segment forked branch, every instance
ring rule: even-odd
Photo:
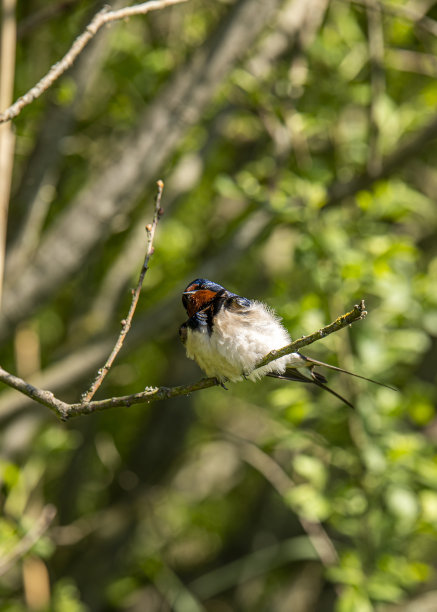
[[[200,390],[215,386],[219,382],[214,378],[205,378],[193,384],[172,387],[163,387],[147,388],[143,391],[134,394],[109,398],[95,401],[82,401],[78,403],[69,404],[57,398],[49,391],[40,389],[13,375],[0,367],[0,381],[24,394],[49,408],[62,420],[67,420],[72,417],[116,407],[129,406],[134,404],[149,403],[160,400],[187,395]],[[282,349],[269,353],[257,366],[265,365],[278,358],[294,352],[323,338],[365,317],[366,313],[363,299],[360,304],[355,306],[351,311],[338,317],[335,321],[311,334],[303,337],[291,343]]]

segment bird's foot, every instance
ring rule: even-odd
[[[218,384],[223,388],[223,389],[228,390],[228,389],[225,385],[224,383],[228,380],[226,379],[222,380],[216,379]]]

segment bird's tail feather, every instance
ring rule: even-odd
[[[372,383],[396,391],[398,390],[396,388],[381,382],[363,376],[335,366],[301,355],[305,360],[309,364],[316,366],[320,366],[324,367],[350,375],[354,377],[359,378]]]
[[[284,373],[277,373],[273,372],[266,374],[268,376],[280,379],[306,383],[314,384],[332,394],[354,410],[354,406],[348,400],[326,385],[327,379],[322,375],[315,372],[311,372],[311,379],[302,374],[297,370],[293,368],[287,368]]]

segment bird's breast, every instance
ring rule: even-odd
[[[187,356],[195,360],[208,376],[214,376],[222,380],[227,379],[233,381],[240,380],[243,375],[255,380],[271,371],[284,371],[288,358],[283,358],[253,372],[256,365],[264,356],[272,350],[281,348],[291,341],[288,333],[277,318],[263,304],[253,301],[251,307],[241,312],[237,312],[224,308],[220,309],[213,318],[213,323],[210,329],[205,325],[187,329],[186,347]]]
[[[222,381],[227,380],[237,380],[241,375],[241,368],[234,361],[228,351],[224,350],[223,343],[214,328],[210,331],[205,325],[194,328],[187,327],[187,335],[185,345],[188,357],[195,360],[199,366],[208,376],[215,377]]]

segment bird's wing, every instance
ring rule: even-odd
[[[248,299],[234,294],[230,294],[232,295],[226,299],[225,304],[226,309],[227,309],[238,314],[247,314],[248,310],[251,305],[251,301]]]

